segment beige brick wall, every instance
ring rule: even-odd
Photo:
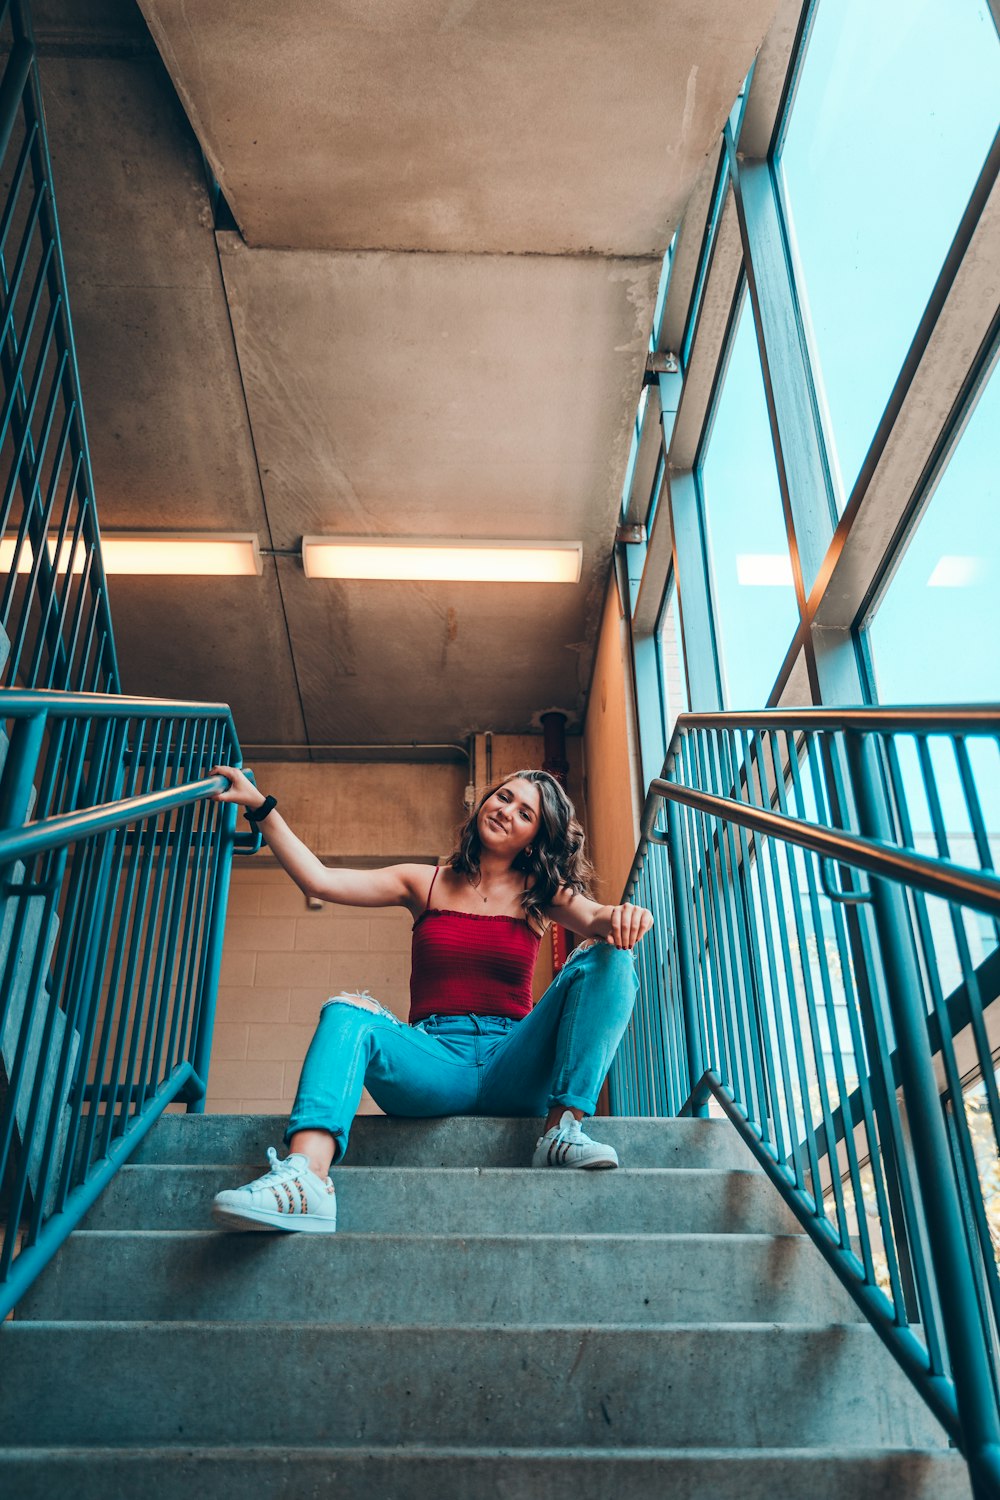
[[[221,974],[207,1103],[209,1112],[238,1113],[244,1112],[289,1113],[302,1062],[325,999],[342,990],[367,989],[404,1019],[407,1013],[411,919],[407,912],[394,909],[365,911],[328,905],[317,911],[308,910],[304,896],[281,869],[253,860],[234,867]],[[362,1103],[363,1113],[376,1110],[367,1094]]]

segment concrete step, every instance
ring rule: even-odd
[[[528,1165],[543,1122],[536,1119],[502,1119],[483,1117],[451,1117],[415,1120],[362,1115],[354,1121],[345,1166],[520,1167]],[[624,1167],[752,1167],[755,1162],[729,1121],[618,1117],[594,1121],[592,1134],[618,1151]],[[251,1164],[256,1171],[265,1160],[268,1145],[279,1146],[289,1121],[282,1116],[192,1115],[166,1115],[143,1143],[133,1160],[142,1163],[173,1164]]]
[[[496,1446],[684,1447],[726,1442],[730,1447],[798,1447],[804,1438],[821,1447],[944,1446],[942,1430],[869,1326],[719,1325],[712,1327],[540,1327],[358,1328],[299,1322],[235,1324],[7,1324],[0,1332],[2,1363],[18,1375],[0,1391],[0,1444],[266,1443],[313,1444],[489,1443]]]
[[[465,1322],[536,1323],[790,1322],[857,1321],[861,1314],[811,1242],[803,1235],[512,1235],[500,1236],[240,1234],[206,1231],[77,1231],[18,1303],[19,1319],[206,1320],[316,1319],[321,1323],[452,1325]]]
[[[798,1233],[798,1223],[766,1177],[758,1171],[697,1169],[620,1169],[611,1173],[501,1168],[346,1167],[335,1172],[339,1230],[381,1234],[411,1233],[423,1228],[438,1234],[621,1233]],[[209,1210],[214,1192],[242,1184],[262,1170],[258,1163],[253,1167],[130,1165],[120,1171],[86,1219],[85,1229],[201,1229],[212,1227]]]
[[[736,1450],[716,1448],[679,1450],[520,1449],[514,1452],[485,1447],[444,1448],[410,1445],[388,1448],[221,1447],[13,1449],[4,1454],[4,1475],[11,1500],[52,1500],[52,1496],[72,1494],[76,1500],[191,1500],[195,1497],[232,1500],[370,1500],[452,1500],[500,1496],[505,1500],[688,1500],[908,1500],[972,1500],[966,1467],[959,1454],[919,1450],[842,1451],[823,1449]]]

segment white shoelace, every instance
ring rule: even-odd
[[[584,1135],[580,1121],[574,1118],[569,1126],[560,1124],[553,1139],[553,1143],[567,1142],[576,1143],[588,1139]]]
[[[278,1154],[275,1148],[269,1147],[266,1152],[270,1166],[270,1170],[248,1185],[252,1188],[271,1186],[274,1181],[300,1177],[301,1169],[292,1165],[289,1158],[279,1159]]]

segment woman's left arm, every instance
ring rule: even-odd
[[[653,914],[645,908],[627,903],[616,905],[601,905],[564,886],[555,896],[545,912],[547,918],[564,926],[578,935],[587,938],[603,939],[618,948],[631,949],[653,925]]]

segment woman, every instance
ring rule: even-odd
[[[414,917],[409,1025],[366,993],[338,994],[325,1004],[305,1061],[285,1141],[290,1153],[283,1160],[269,1147],[270,1171],[245,1187],[219,1193],[212,1205],[216,1220],[230,1229],[334,1231],[337,1202],[328,1170],[344,1154],[363,1086],[389,1115],[420,1117],[462,1114],[547,1117],[531,1163],[536,1167],[598,1169],[618,1166],[616,1152],[586,1136],[579,1121],[594,1112],[599,1091],[631,1014],[636,991],[632,948],[653,923],[649,911],[631,905],[601,906],[586,895],[590,869],[572,804],[557,781],[543,771],[518,771],[485,794],[461,831],[458,848],[442,868],[403,863],[372,871],[328,869],[291,831],[274,806],[239,770],[215,767],[230,783],[214,800],[241,804],[284,869],[308,896],[359,907],[404,906]],[[531,981],[541,934],[551,920],[596,943],[576,950],[534,1008]]]

